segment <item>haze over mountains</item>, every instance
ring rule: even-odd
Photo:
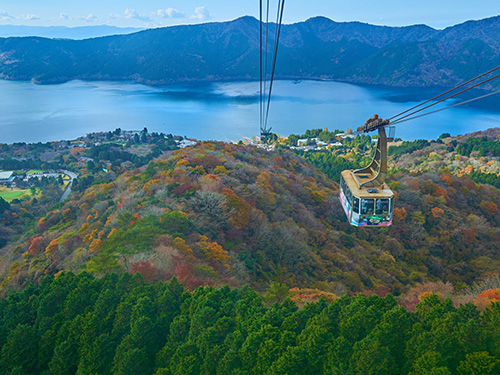
[[[500,64],[500,16],[477,21],[471,21],[441,30],[422,25],[403,27],[376,26],[357,22],[338,23],[323,17],[318,17],[283,27],[276,74],[279,79],[334,79],[348,82],[406,87],[450,86]],[[258,79],[259,22],[251,17],[243,17],[230,22],[180,26],[148,30],[126,35],[119,35],[83,40],[54,40],[37,37],[0,39],[0,79],[31,80],[41,83],[55,83],[74,79],[95,80],[130,80],[150,84],[192,81]]]
[[[0,25],[0,37],[26,37],[33,36],[50,38],[83,39],[114,35],[130,34],[131,33],[140,31],[144,29],[130,27],[124,28],[106,25],[92,26],[69,27],[61,26],[35,26],[13,25]]]

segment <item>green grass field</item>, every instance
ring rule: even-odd
[[[25,190],[16,188],[11,189],[4,186],[0,186],[0,197],[2,197],[5,201],[10,202],[15,199],[20,199],[27,196],[32,196],[30,188]],[[37,195],[40,193],[39,189],[37,189]]]

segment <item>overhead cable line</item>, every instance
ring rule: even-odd
[[[477,87],[499,77],[500,77],[500,74],[499,74],[478,83],[472,86],[462,90],[456,93],[441,99],[435,102],[417,110],[407,114],[404,116],[398,118],[394,121],[392,122],[393,124],[398,122],[415,114],[431,107],[456,96]],[[396,117],[398,116],[394,116],[392,118]]]
[[[396,115],[388,119],[390,121],[394,120],[393,119],[413,110],[434,100],[461,87],[478,79],[499,69],[500,69],[500,66],[497,66],[497,67],[488,71],[469,80],[457,86],[427,100],[415,106]]]
[[[260,0],[259,5],[259,42],[260,46],[259,55],[259,65],[260,63],[259,72],[259,80],[260,86],[259,95],[260,124],[260,128],[262,129],[263,107],[262,109],[263,93],[263,78],[262,71],[263,73],[262,64],[262,54],[263,56],[262,49],[263,44],[262,41],[262,0]]]
[[[261,60],[260,65],[261,84],[260,101],[260,125],[261,133],[263,132],[264,124],[265,101],[267,89],[267,77],[268,55],[268,48],[269,26],[269,22],[270,2],[271,1],[267,0],[266,13],[265,22],[266,26],[265,31],[265,41],[262,32],[263,17],[261,12],[260,25],[260,56]],[[262,50],[264,45],[264,54]],[[262,5],[262,0],[260,1]]]
[[[491,77],[453,94],[439,100],[422,108],[418,108],[423,105],[446,94],[454,91],[461,87],[497,70],[500,69],[500,66],[498,66],[459,85],[438,95],[396,115],[386,120],[380,120],[381,124],[375,124],[369,127],[367,122],[364,127],[360,127],[357,131],[351,134],[359,134],[371,131],[380,128],[388,127],[439,112],[444,110],[466,104],[488,97],[495,95],[500,93],[500,90],[492,92],[457,103],[435,110],[418,115],[415,114],[447,100],[500,77],[500,73]],[[411,113],[407,113],[415,109],[417,109]],[[407,114],[404,116],[400,115]]]
[[[409,121],[414,119],[419,118],[435,113],[451,108],[470,103],[471,102],[491,96],[495,95],[500,93],[500,90],[494,92],[483,95],[479,97],[474,98],[461,102],[436,110],[422,114],[412,117],[401,120],[396,120],[395,122],[391,123],[391,125],[395,125]]]
[[[269,110],[271,97],[275,71],[277,58],[278,49],[279,41],[281,30],[282,22],[284,7],[285,0],[283,0],[278,4],[277,21],[279,17],[279,22],[277,22],[277,30],[275,36],[273,59],[272,70],[271,74],[269,92],[265,121],[264,125],[267,130],[267,126],[269,114]]]
[[[278,0],[274,38],[274,44],[271,50],[271,62],[268,56],[270,34],[269,25],[270,0],[266,0],[265,21],[265,31],[263,26],[264,20],[264,13],[263,0],[260,0],[260,5],[259,9],[260,19],[259,33],[260,41],[259,43],[260,47],[260,96],[260,126],[261,136],[269,134],[270,130],[267,126],[269,115],[269,111],[275,72],[278,49],[284,10],[285,0]],[[268,64],[271,64],[271,70],[269,82],[269,88],[267,83],[268,77]]]

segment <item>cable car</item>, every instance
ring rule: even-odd
[[[345,213],[351,225],[356,226],[364,226],[375,227],[388,226],[392,224],[392,215],[394,204],[394,194],[385,182],[385,178],[387,174],[387,137],[385,128],[390,122],[381,119],[376,115],[368,120],[364,126],[358,128],[358,132],[368,132],[377,129],[379,134],[375,154],[370,165],[364,168],[356,170],[346,170],[341,173],[340,188],[340,200]]]
[[[357,129],[357,133],[368,132],[378,130],[379,135],[375,154],[369,166],[356,170],[346,170],[341,173],[340,188],[340,199],[345,213],[351,225],[377,227],[388,226],[392,225],[392,215],[394,207],[394,194],[385,182],[387,171],[387,141],[395,135],[391,134],[388,139],[385,128],[391,125],[399,124],[407,121],[425,116],[493,95],[500,94],[499,90],[422,114],[418,113],[435,105],[500,77],[500,73],[455,93],[450,93],[489,74],[500,69],[500,65],[494,68],[390,118],[385,120],[376,115],[366,121],[364,125]],[[266,144],[272,139],[273,135],[268,124],[269,109],[274,78],[285,0],[278,0],[277,19],[274,38],[269,38],[269,0],[267,0],[267,9],[266,18],[264,23],[263,0],[260,4],[260,110],[260,120],[261,140]],[[270,61],[268,61],[268,40],[274,39],[274,46]],[[269,85],[266,84],[268,63],[272,66]],[[394,126],[389,127],[390,132],[394,130]],[[264,35],[263,23],[266,27]],[[442,97],[449,92],[449,96]]]
[[[394,125],[425,116],[450,108],[494,95],[499,94],[499,90],[422,114],[418,113],[435,105],[488,82],[496,78],[500,78],[500,74],[493,76],[460,91],[441,98],[446,94],[450,93],[491,73],[500,69],[500,65],[465,82],[392,117],[385,120],[376,115],[366,121],[364,125],[357,128],[357,133],[366,133],[377,130],[379,135],[375,154],[371,163],[368,167],[357,170],[346,170],[341,173],[340,190],[340,199],[345,213],[351,225],[358,226],[388,226],[392,224],[392,215],[394,207],[394,194],[385,182],[385,178],[387,174],[387,141],[394,137]],[[387,126],[391,132],[388,138],[385,130]]]
[[[351,225],[356,226],[388,226],[392,224],[392,214],[394,203],[394,195],[385,182],[382,187],[376,188],[367,188],[359,187],[359,180],[356,171],[347,170],[342,172],[341,179],[340,199],[345,213]]]

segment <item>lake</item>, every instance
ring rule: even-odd
[[[90,132],[107,131],[116,129],[137,130],[147,127],[149,131],[169,133],[205,140],[239,141],[242,136],[249,137],[259,134],[258,82],[241,82],[198,84],[181,84],[159,87],[151,87],[130,82],[91,82],[75,81],[54,85],[37,85],[27,82],[0,81],[0,143],[49,141],[76,138]],[[302,134],[305,130],[315,128],[342,129],[359,127],[375,113],[385,118],[401,112],[435,94],[431,91],[378,88],[326,81],[276,81],[274,86],[269,121],[273,131],[281,135]],[[457,107],[399,125],[396,130],[396,136],[408,140],[423,138],[434,139],[444,132],[456,135],[500,126],[500,113],[498,101],[490,101],[480,107]],[[448,102],[437,105],[443,107],[455,103]]]

